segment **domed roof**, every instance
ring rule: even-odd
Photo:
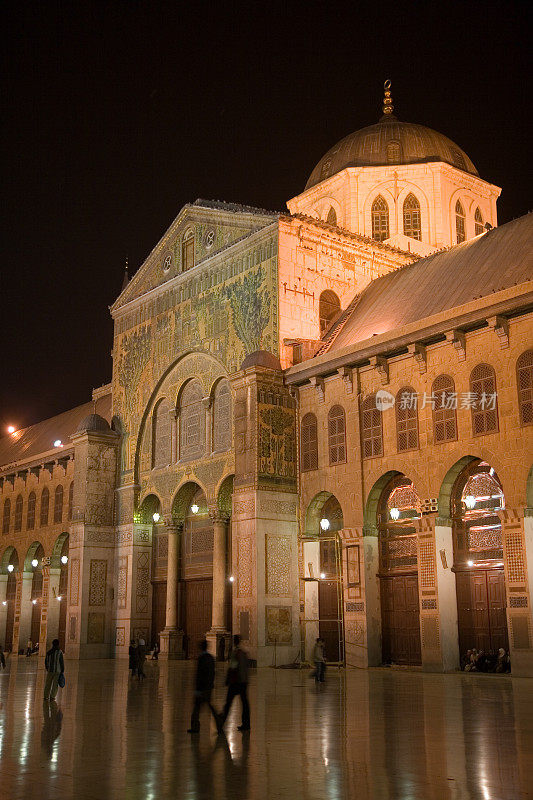
[[[93,413],[82,419],[77,428],[76,433],[80,433],[88,431],[110,432],[110,427],[108,423],[104,418],[97,414]]]
[[[281,365],[278,357],[267,351],[259,350],[247,355],[242,363],[241,368],[243,370],[255,366],[259,366],[275,370],[281,370]]]
[[[444,162],[473,175],[478,176],[478,171],[469,157],[460,147],[443,134],[421,125],[399,121],[392,113],[393,107],[390,98],[390,82],[386,81],[385,89],[384,114],[378,123],[364,128],[347,136],[328,151],[315,167],[306,185],[306,190],[348,167],[383,166],[397,164],[411,164],[440,161]]]

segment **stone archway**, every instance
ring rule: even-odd
[[[6,651],[11,651],[13,642],[16,592],[16,577],[19,567],[19,559],[17,551],[13,546],[8,546],[4,552],[0,564],[0,596],[2,604],[0,607],[0,642],[3,644]]]

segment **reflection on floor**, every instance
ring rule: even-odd
[[[392,798],[431,800],[517,800],[533,796],[533,680],[481,675],[441,675],[385,670],[362,671],[329,669],[326,685],[317,689],[304,671],[262,669],[251,674],[252,733],[239,734],[240,712],[238,700],[227,723],[227,736],[217,737],[207,710],[201,716],[202,729],[198,737],[187,734],[192,698],[192,664],[147,662],[147,680],[141,685],[129,677],[126,664],[113,661],[68,662],[66,689],[60,690],[56,704],[42,706],[44,674],[36,659],[14,659],[0,677],[0,798],[54,800],[125,798],[135,800],[216,798],[237,800],[320,799],[386,800]],[[214,703],[221,708],[224,694],[224,672],[220,664]]]

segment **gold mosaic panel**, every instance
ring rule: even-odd
[[[89,606],[103,606],[106,602],[107,563],[107,559],[91,559],[90,564],[89,589]]]
[[[70,561],[70,606],[77,606],[79,601],[79,586],[80,564],[80,559],[77,557],[73,557]]]
[[[505,527],[505,558],[507,569],[509,583],[519,583],[525,580],[525,567],[524,554],[522,544],[521,530],[517,527],[512,529]]]
[[[87,642],[89,644],[103,644],[105,641],[105,614],[98,612],[90,612],[88,615]]]
[[[265,644],[292,644],[292,608],[289,606],[265,606]]]
[[[419,574],[420,584],[422,588],[432,588],[435,584],[435,545],[433,540],[425,540],[423,541],[419,541]]]
[[[127,594],[128,557],[129,556],[123,556],[118,559],[117,591],[117,606],[120,610],[126,608]]]
[[[237,545],[238,574],[237,579],[237,593],[239,597],[244,597],[252,595],[252,540],[248,537],[239,537]]]
[[[291,564],[291,543],[289,538],[280,536],[268,535],[265,538],[265,543],[266,593],[273,596],[290,596],[291,592],[290,580]]]

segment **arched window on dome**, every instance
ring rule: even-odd
[[[326,222],[334,226],[338,225],[337,224],[337,215],[335,209],[331,206],[328,212]]]
[[[373,202],[371,211],[372,221],[372,238],[379,241],[383,241],[389,238],[389,210],[386,200],[380,195],[378,195]]]
[[[330,326],[341,310],[340,301],[337,295],[332,290],[326,290],[320,294],[319,305],[320,334],[323,335]]]
[[[456,239],[457,244],[463,243],[466,239],[465,214],[464,209],[459,199],[456,203],[455,210]]]
[[[406,198],[403,205],[403,220],[404,234],[409,237],[421,241],[421,223],[420,204],[414,194],[410,193]]]
[[[483,217],[478,206],[475,212],[474,223],[475,221],[475,235],[478,236],[484,232],[484,224]]]

